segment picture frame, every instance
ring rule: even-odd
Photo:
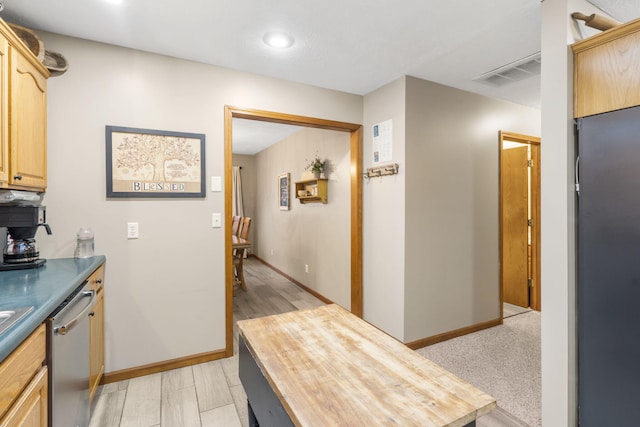
[[[278,188],[279,210],[290,210],[290,173],[285,173],[278,176]]]
[[[108,198],[119,197],[163,198],[205,198],[205,135],[201,134],[114,126],[107,125],[105,130],[106,134],[106,194]]]

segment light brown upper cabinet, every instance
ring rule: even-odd
[[[574,118],[583,117],[606,112],[640,105],[640,18],[588,38],[572,45],[574,56]]]
[[[47,169],[46,150],[46,81],[50,74],[42,64],[1,19],[0,21],[0,188],[8,188],[41,191],[46,190],[46,173]]]

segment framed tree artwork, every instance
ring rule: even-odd
[[[285,173],[278,176],[278,184],[279,206],[279,210],[289,210],[290,202],[289,190],[290,184],[290,177],[289,173]]]
[[[106,126],[106,189],[107,197],[194,198],[205,197],[205,134],[199,134],[110,126]]]

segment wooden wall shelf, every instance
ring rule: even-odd
[[[320,203],[327,204],[328,200],[328,179],[320,178],[316,179],[295,182],[295,195],[301,204],[312,203]]]

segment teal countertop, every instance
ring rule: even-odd
[[[7,271],[0,272],[0,311],[30,306],[35,308],[6,331],[0,335],[0,363],[25,339],[63,302],[65,298],[85,280],[102,264],[106,261],[105,256],[95,256],[90,258],[80,259],[71,258],[55,259],[47,259],[46,263],[41,268]]]

